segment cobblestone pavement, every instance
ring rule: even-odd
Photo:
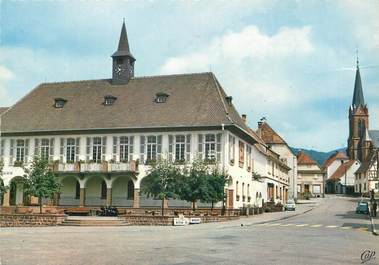
[[[379,238],[366,231],[370,222],[366,216],[354,214],[356,199],[333,196],[317,200],[317,205],[300,205],[297,211],[289,213],[284,212],[260,215],[229,222],[178,227],[56,227],[34,228],[5,228],[0,230],[0,265],[17,264],[23,265],[42,264],[153,264],[273,264],[277,265],[288,264],[322,265],[335,264],[361,264],[361,254],[366,250],[379,252]],[[378,264],[379,258],[375,257],[363,264]]]

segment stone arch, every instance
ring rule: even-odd
[[[117,206],[131,207],[133,206],[134,194],[134,184],[133,180],[129,177],[122,176],[113,180],[112,185],[112,205]]]
[[[102,184],[105,183],[106,187],[111,187],[107,185],[111,185],[111,181],[104,176],[102,175],[94,175],[88,177],[84,179],[85,195],[85,204],[88,206],[105,206],[106,204],[106,192],[102,194]]]
[[[68,205],[72,206],[75,205],[79,205],[79,199],[80,199],[77,193],[77,185],[79,182],[79,196],[80,194],[80,186],[81,186],[79,177],[74,175],[69,175],[60,178],[61,188],[60,194],[59,197],[59,205],[66,206],[64,205]]]
[[[24,196],[23,186],[22,181],[22,177],[20,176],[16,176],[9,180],[9,193],[10,191],[9,204],[12,205],[23,205],[24,203],[24,197],[26,200],[26,196]]]

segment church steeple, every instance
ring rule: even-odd
[[[357,64],[355,80],[354,91],[352,103],[352,107],[355,108],[356,108],[359,106],[363,106],[365,105],[364,100],[362,85],[359,67],[359,62],[357,58]]]
[[[357,65],[355,78],[354,91],[353,96],[352,103],[349,109],[349,130],[348,147],[347,152],[350,159],[357,159],[363,162],[367,157],[365,151],[364,153],[365,143],[365,134],[369,127],[369,115],[367,106],[365,103],[363,93],[361,77],[360,73],[358,55],[357,57]]]
[[[131,78],[134,77],[134,63],[136,60],[132,54],[131,54],[127,35],[125,23],[123,21],[120,37],[117,51],[112,55],[113,62],[112,77],[112,83],[117,85],[124,84],[128,83]]]

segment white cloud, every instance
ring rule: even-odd
[[[6,81],[11,79],[13,78],[13,74],[9,69],[4,66],[1,66],[0,64],[0,82],[2,81]]]
[[[7,98],[7,82],[11,80],[14,76],[13,72],[6,67],[1,65],[0,66],[0,100],[1,102]]]
[[[349,23],[351,23],[351,29],[355,37],[359,41],[356,45],[359,47],[367,47],[368,49],[372,49],[379,50],[379,1],[375,0],[358,1],[354,0],[340,0],[336,2],[339,8],[346,12],[349,16]]]
[[[161,73],[172,73],[196,71],[203,71],[209,68],[210,65],[217,65],[221,63],[229,62],[233,61],[238,64],[245,59],[256,59],[265,60],[263,59],[279,60],[292,55],[305,55],[313,52],[313,46],[311,40],[311,28],[307,26],[299,28],[281,28],[276,35],[270,36],[261,32],[258,27],[254,25],[249,25],[239,32],[232,32],[228,33],[223,36],[213,39],[210,44],[199,51],[185,55],[169,58],[161,68]]]

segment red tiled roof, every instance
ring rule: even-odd
[[[309,155],[308,156],[305,152],[301,151],[297,154],[297,161],[298,165],[318,165],[316,161],[314,161]]]
[[[286,144],[286,143],[282,137],[271,128],[267,122],[263,122],[259,127],[258,129],[258,133],[266,144]]]
[[[0,107],[0,115],[5,112],[5,111],[9,109],[9,107]]]
[[[337,159],[344,160],[348,160],[348,158],[344,152],[339,151],[333,154],[324,162],[324,166],[325,168],[329,166]]]
[[[345,173],[355,162],[355,160],[349,160],[348,162],[342,163],[332,175],[329,179],[335,181],[340,179]]]

